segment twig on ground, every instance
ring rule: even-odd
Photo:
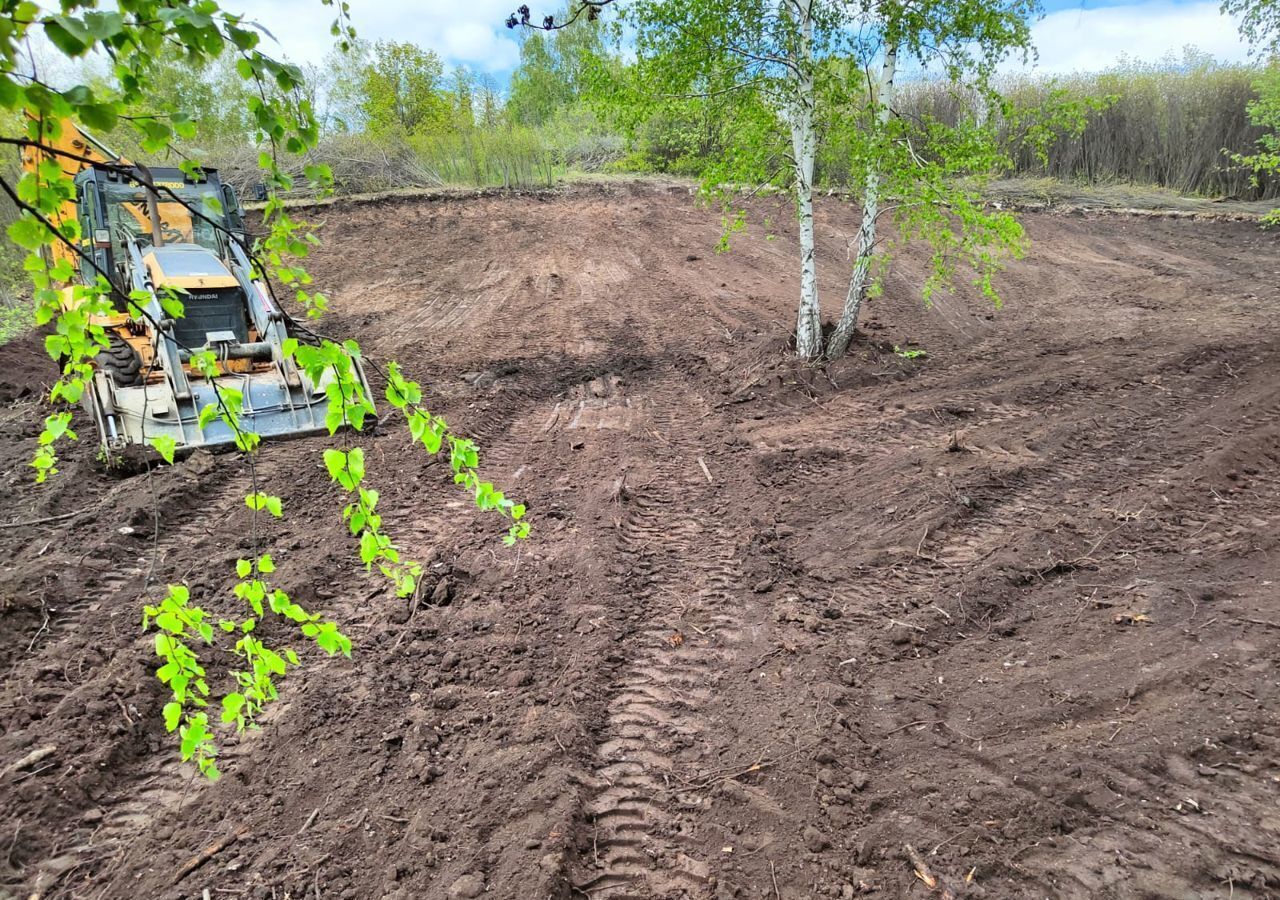
[[[40,525],[58,522],[73,518],[90,511],[92,507],[87,507],[78,511],[31,520],[23,520],[7,523],[0,524],[0,529],[8,529]]]
[[[420,577],[415,585],[413,594],[410,603],[409,611],[403,627],[401,633],[392,647],[392,651],[396,650],[400,645],[409,631],[409,627],[420,604],[422,581]]]
[[[311,813],[299,829],[297,834],[300,835],[309,829],[318,817],[320,810],[317,806]]]
[[[38,775],[55,767],[59,764],[55,762],[51,762],[38,768],[34,768],[12,779],[15,784],[24,780]]]
[[[927,629],[921,626],[891,618],[890,617],[889,622],[890,627],[895,626],[901,626],[915,630],[921,633],[925,633]]]
[[[883,734],[882,737],[887,737],[910,728],[917,726],[929,726],[941,724],[941,720],[916,720],[897,727]]]
[[[121,710],[123,716],[128,725],[132,727],[136,724],[130,716],[126,705],[119,695],[113,694],[113,698]]]
[[[1131,518],[1127,518],[1101,536],[1085,553],[1073,560],[1063,565],[1076,566],[1083,562],[1094,562],[1092,555],[1109,537],[1133,521],[1138,521],[1147,504],[1144,504]]]
[[[927,525],[926,526],[917,545],[915,552],[916,557],[922,557],[922,549],[932,527]]]
[[[10,843],[6,857],[7,866],[12,869],[14,867],[13,860],[13,852],[16,846],[22,825],[22,821],[18,820],[15,828],[14,835]]]
[[[242,826],[233,832],[210,845],[182,866],[175,875],[173,882],[176,885],[219,853],[248,834],[248,828]]]
[[[1137,416],[1141,417],[1145,414],[1132,407],[1117,403],[1103,401],[1105,405],[1130,412]]]
[[[39,639],[47,630],[50,622],[49,609],[46,600],[44,590],[42,589],[40,598],[41,610],[43,620],[41,625],[30,641],[27,649],[27,653],[31,652],[35,644]]]
[[[784,761],[818,746],[818,741],[795,749],[778,757],[769,759],[763,759],[744,768],[737,768],[721,774],[710,777],[696,783],[690,780],[681,780],[683,787],[692,790],[700,790],[726,781],[735,780],[739,777],[773,767]]]
[[[612,485],[609,496],[609,502],[616,503],[629,499],[629,494],[626,482],[628,471],[624,470]]]
[[[697,461],[709,483],[714,483],[714,480],[703,458],[699,457]]]
[[[7,776],[33,767],[56,752],[57,748],[55,745],[48,745],[31,751],[1,772],[0,777]]]

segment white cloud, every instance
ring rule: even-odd
[[[1171,54],[1181,59],[1183,49],[1190,45],[1222,61],[1241,61],[1247,58],[1248,49],[1238,36],[1235,20],[1221,14],[1217,0],[1180,3],[1169,0],[1148,0],[1139,3],[1088,9],[1063,9],[1049,14],[1033,26],[1034,43],[1040,53],[1035,69],[1049,74],[1104,69],[1124,58],[1154,63]]]
[[[1179,57],[1187,44],[1223,60],[1244,60],[1248,50],[1238,37],[1234,20],[1220,14],[1218,0],[1139,0],[1135,2],[1094,8],[1068,8],[1055,11],[1033,25],[1034,42],[1039,51],[1037,70],[1049,73],[1095,70],[1114,65],[1122,56],[1141,61],[1157,61],[1171,53]],[[438,52],[447,64],[465,64],[478,70],[503,75],[515,67],[519,53],[516,35],[502,24],[521,0],[350,0],[353,20],[360,37],[411,42]],[[313,0],[229,0],[228,8],[239,8],[269,29],[278,42],[279,52],[298,62],[320,62],[333,44],[328,30],[333,17],[331,9]],[[548,0],[547,9],[558,6]]]
[[[519,58],[519,48],[513,41],[499,37],[489,28],[477,22],[466,22],[448,26],[444,31],[444,56],[471,64],[486,71],[501,71],[514,67]]]
[[[505,73],[518,62],[519,50],[514,34],[505,28],[504,20],[520,2],[514,0],[351,0],[351,16],[358,35],[364,39],[410,42],[437,52],[448,65],[463,64],[483,72]],[[334,17],[331,9],[314,0],[228,0],[226,8],[242,12],[268,29],[278,44],[273,48],[268,40],[263,48],[285,55],[292,61],[319,63],[334,44],[328,29]]]

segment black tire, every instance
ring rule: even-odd
[[[111,332],[109,336],[109,346],[100,351],[95,359],[95,364],[102,370],[109,374],[117,387],[131,387],[140,385],[144,382],[141,374],[142,362],[140,355],[119,333]]]

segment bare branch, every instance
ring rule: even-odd
[[[580,5],[574,10],[569,18],[557,23],[554,16],[548,15],[544,17],[541,25],[534,24],[531,20],[531,13],[528,5],[523,4],[505,20],[506,28],[511,29],[521,27],[538,30],[549,31],[559,30],[567,27],[572,24],[585,13],[589,21],[595,21],[603,8],[612,4],[616,0],[581,0]]]

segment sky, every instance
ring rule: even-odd
[[[1103,69],[1114,64],[1122,58],[1154,62],[1170,54],[1180,57],[1188,44],[1223,61],[1243,61],[1248,55],[1232,20],[1220,14],[1217,0],[1045,0],[1046,16],[1034,25],[1034,38],[1039,54],[1036,70],[1052,74]],[[352,19],[361,38],[412,42],[437,52],[449,66],[461,64],[504,80],[519,60],[517,37],[502,24],[520,0],[351,0]],[[243,12],[267,28],[279,43],[276,51],[296,62],[321,62],[332,43],[328,28],[333,15],[316,0],[226,0],[224,7]],[[543,4],[529,2],[536,14],[563,5],[557,0]]]

